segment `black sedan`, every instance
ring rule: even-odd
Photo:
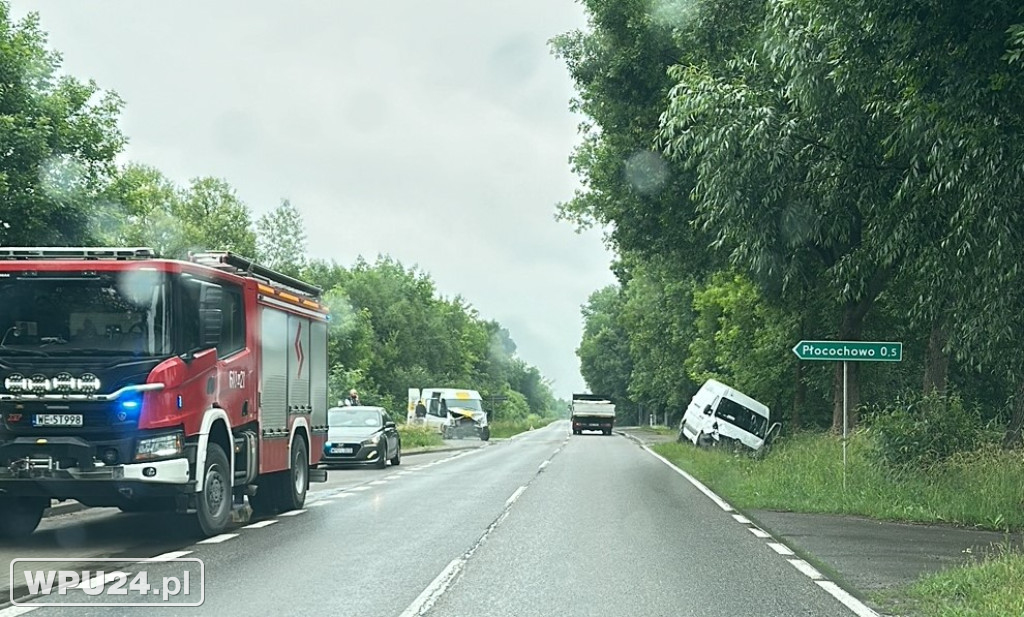
[[[395,423],[384,408],[371,406],[348,406],[328,409],[328,434],[321,462],[327,465],[370,465],[383,469],[388,461],[397,466],[401,460],[401,446],[400,437]]]

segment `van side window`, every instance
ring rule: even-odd
[[[760,438],[764,438],[767,425],[767,419],[734,401],[723,397],[720,401],[716,411],[715,416],[724,420],[743,430]]]

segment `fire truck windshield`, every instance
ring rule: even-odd
[[[166,280],[157,273],[136,271],[97,276],[66,273],[55,275],[15,277],[0,280],[0,355],[71,355],[75,354],[160,356],[172,353],[171,332],[167,307],[168,293]]]

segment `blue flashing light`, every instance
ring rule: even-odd
[[[142,396],[137,394],[135,395],[128,395],[119,399],[117,403],[117,407],[120,413],[126,417],[130,416],[137,417],[140,411],[142,404]]]

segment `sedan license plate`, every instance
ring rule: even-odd
[[[353,448],[347,447],[334,447],[330,450],[332,454],[353,454]]]
[[[83,426],[83,416],[80,414],[36,414],[33,419],[33,426],[58,426],[79,427]]]

